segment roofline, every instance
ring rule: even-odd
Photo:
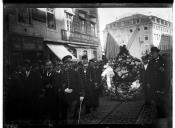
[[[168,22],[172,24],[173,23],[169,21],[156,16],[152,15],[148,15],[137,13],[133,14],[132,15],[121,18],[110,23],[106,24],[106,26],[109,25],[113,24],[113,23],[121,21],[126,18],[130,18],[136,16],[140,16],[151,17],[155,17]]]

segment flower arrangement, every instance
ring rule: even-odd
[[[123,100],[124,99],[130,99],[134,98],[134,96],[140,93],[140,91],[141,87],[139,82],[140,76],[140,70],[142,66],[142,64],[140,60],[131,56],[129,52],[126,47],[127,46],[121,46],[120,48],[120,52],[115,61],[112,67],[113,67],[114,72],[115,74],[113,78],[113,85],[115,86],[114,88],[116,89],[115,92],[118,97]]]

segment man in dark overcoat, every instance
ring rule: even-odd
[[[144,95],[145,101],[145,105],[151,105],[151,102],[150,97],[151,99],[150,94],[150,85],[149,87],[146,80],[147,72],[147,68],[150,56],[149,58],[149,55],[142,57],[142,65],[140,73],[140,80],[142,84],[143,88]]]
[[[19,104],[20,108],[18,108],[20,113],[19,115],[21,116],[21,120],[37,120],[39,115],[39,98],[41,86],[41,80],[40,73],[32,68],[31,63],[31,61],[27,59],[25,62],[24,68],[21,73],[19,77],[20,81],[20,83],[18,89],[19,89],[18,94],[19,92],[18,96]]]
[[[63,100],[62,99],[62,94],[61,92],[63,91],[61,85],[61,81],[60,70],[53,70],[53,65],[51,61],[49,60],[48,59],[45,63],[45,69],[42,76],[42,91],[41,100],[44,102],[41,102],[41,106],[40,107],[41,111],[40,111],[43,116],[45,116],[44,119],[48,119],[52,121],[54,125],[55,125],[61,122],[59,121],[64,119],[62,115],[60,116],[62,110],[61,109],[64,104]],[[64,123],[63,121],[62,123]]]
[[[74,69],[71,62],[72,56],[68,55],[62,59],[64,66],[64,68],[62,72],[61,71],[62,84],[64,92],[64,96],[65,98],[66,104],[63,111],[64,111],[67,121],[70,120],[71,120],[71,123],[76,124],[77,124],[78,120],[78,110],[80,102],[80,100],[83,100],[84,98],[84,93],[82,85],[82,81],[80,77],[79,72]],[[69,123],[68,121],[67,123]]]
[[[159,53],[161,51],[156,47],[152,47],[151,50],[152,60],[148,63],[147,72],[147,84],[148,88],[150,85],[151,93],[151,97],[154,102],[156,106],[157,112],[157,116],[156,116],[158,120],[161,119],[166,119],[167,117],[167,112],[166,107],[167,109],[166,103],[167,97],[168,87],[165,82],[165,63],[162,57]],[[166,126],[164,125],[163,127],[165,128]],[[166,122],[165,120],[162,122]],[[156,126],[159,127],[161,126]],[[159,121],[158,122],[159,124]]]
[[[102,86],[101,88],[102,84],[102,79],[101,75],[102,71],[99,66],[98,62],[97,62],[94,60],[93,59],[94,65],[94,86],[95,84],[94,89],[94,107],[93,105],[95,111],[99,105],[99,97],[100,93]]]
[[[85,96],[84,103],[86,108],[86,112],[85,113],[87,114],[91,112],[92,111],[90,111],[94,104],[94,85],[95,87],[94,82],[94,77],[95,79],[94,74],[95,76],[94,71],[94,70],[92,65],[89,65],[87,56],[82,56],[83,64],[83,65],[80,69],[79,67],[79,72],[81,76],[81,78],[83,82],[83,86],[85,91]]]

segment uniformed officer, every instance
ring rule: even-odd
[[[72,122],[70,123],[77,124],[78,120],[78,111],[80,100],[82,101],[85,98],[83,97],[84,93],[83,92],[82,81],[80,77],[79,72],[74,69],[71,62],[72,56],[68,55],[62,59],[64,66],[64,68],[62,72],[61,71],[62,82],[63,80],[62,84],[64,92],[65,100],[66,100],[66,104],[63,111],[67,114],[65,115],[67,120],[67,122],[69,118]],[[68,121],[67,123],[69,123]]]
[[[154,102],[156,106],[157,112],[157,119],[164,118],[168,117],[167,116],[166,109],[166,103],[167,91],[167,87],[165,81],[165,65],[164,61],[160,55],[159,54],[160,50],[156,47],[152,47],[151,50],[152,60],[148,63],[147,72],[148,70],[147,77],[147,86],[150,87],[152,94],[152,99]],[[163,126],[164,128],[167,126]],[[160,127],[159,125],[158,127]]]

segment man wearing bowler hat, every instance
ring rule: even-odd
[[[156,47],[152,47],[151,50],[152,59],[151,60],[148,64],[147,71],[147,79],[146,77],[147,82],[146,82],[148,87],[150,87],[151,95],[152,100],[155,104],[157,112],[156,117],[156,125],[159,125],[158,127],[160,128],[159,122],[163,119],[165,120],[160,122],[164,122],[164,124],[160,124],[162,125],[162,127],[166,128],[166,121],[165,119],[167,118],[166,105],[167,89],[168,87],[166,86],[165,79],[165,64],[163,59],[159,53],[161,51]]]

